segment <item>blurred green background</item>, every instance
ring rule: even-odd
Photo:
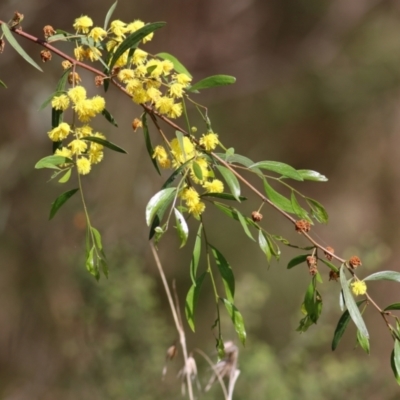
[[[62,71],[57,57],[43,66],[45,74],[40,73],[20,58],[8,44],[0,59],[0,77],[9,87],[0,91],[1,113],[0,182],[0,397],[7,400],[60,399],[180,399],[180,381],[175,377],[182,366],[181,355],[169,363],[165,381],[160,381],[166,350],[178,337],[149,247],[144,211],[148,199],[159,189],[167,175],[159,178],[147,157],[141,132],[133,133],[130,122],[142,112],[128,98],[111,89],[106,106],[119,122],[119,130],[96,118],[95,126],[114,142],[128,150],[129,156],[108,151],[104,161],[83,181],[94,227],[101,230],[110,265],[110,278],[96,283],[84,268],[84,230],[79,197],[72,198],[52,221],[47,221],[50,204],[66,188],[54,182],[47,183],[50,173],[33,169],[35,162],[52,150],[46,133],[50,127],[50,109],[38,112],[39,107],[54,89]],[[113,17],[128,22],[138,18],[146,22],[164,21],[168,23],[144,49],[152,53],[166,51],[178,57],[197,80],[220,72],[237,77],[236,85],[206,91],[195,99],[208,106],[214,129],[225,145],[255,160],[278,160],[302,169],[313,169],[329,177],[328,183],[303,183],[299,188],[325,205],[330,215],[330,224],[312,229],[319,240],[346,257],[356,254],[364,261],[360,277],[379,269],[398,270],[400,177],[400,3],[396,1],[231,0],[159,0],[133,1],[121,0]],[[355,328],[350,325],[337,352],[331,353],[330,344],[339,315],[339,283],[328,282],[328,271],[322,269],[324,310],[320,323],[304,334],[294,332],[302,316],[299,308],[310,278],[304,266],[287,271],[286,262],[299,253],[284,248],[282,260],[269,268],[257,245],[248,241],[240,228],[223,215],[213,213],[206,219],[211,227],[211,239],[231,262],[237,278],[237,306],[245,317],[248,334],[246,347],[240,347],[239,366],[241,370],[234,399],[397,399],[399,391],[388,362],[393,342],[378,314],[368,308],[365,317],[372,337],[370,357],[355,346]],[[87,14],[100,26],[111,2],[100,1],[4,0],[0,4],[0,19],[8,21],[16,10],[24,14],[23,30],[41,37],[44,24],[71,31],[74,18]],[[193,237],[183,251],[172,233],[160,244],[160,252],[169,282],[176,279],[181,304],[190,285],[188,270]],[[216,361],[214,336],[211,327],[216,317],[209,285],[204,286],[197,311],[197,331],[194,335],[186,325],[189,350],[200,348]],[[305,244],[281,216],[264,207],[264,225],[269,231]],[[398,284],[376,282],[370,290],[381,306],[400,301]],[[196,355],[201,383],[206,384],[211,372],[205,361]],[[18,37],[24,48],[38,61],[41,48]],[[258,207],[258,202],[250,195],[242,211],[249,213]],[[224,320],[224,338],[237,340],[229,321]],[[222,399],[220,388],[216,386],[201,399]],[[92,77],[82,71],[85,85],[95,94]],[[170,138],[175,133],[164,127]]]

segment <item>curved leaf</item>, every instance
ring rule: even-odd
[[[54,217],[57,212],[66,201],[76,193],[79,189],[77,188],[66,192],[57,197],[57,198],[52,204],[50,212],[49,219],[50,220]]]
[[[181,248],[186,244],[188,237],[189,233],[189,229],[185,219],[181,213],[175,208],[174,210],[175,214],[176,221],[176,225],[181,244],[180,248]]]
[[[235,200],[236,202],[236,199],[232,194],[228,193],[205,193],[200,196],[202,197],[213,197],[222,199],[227,200]],[[239,196],[239,198],[242,202],[243,201],[247,200],[247,198],[243,196]]]
[[[381,271],[370,275],[363,279],[364,281],[371,280],[369,281],[376,280],[386,280],[400,282],[400,274],[399,272],[391,271]]]
[[[1,79],[0,81],[0,86],[6,88],[7,88],[7,86]]]
[[[203,175],[202,170],[200,166],[197,162],[193,161],[192,164],[194,174],[199,181],[203,181]]]
[[[240,200],[240,185],[238,180],[234,174],[227,168],[223,166],[218,165],[217,168],[223,177],[231,191],[232,194],[238,202],[242,202]]]
[[[264,235],[264,234],[261,229],[259,230],[258,241],[259,245],[261,249],[265,254],[267,258],[268,263],[269,265],[272,256],[270,246],[269,248],[269,244]]]
[[[333,352],[336,349],[346,329],[351,318],[349,313],[347,309],[342,315],[338,322],[338,323],[335,330],[333,339],[331,347]]]
[[[188,77],[192,78],[192,76],[189,72],[180,62],[177,58],[168,53],[163,52],[161,53],[156,54],[157,57],[167,60],[171,61],[173,63],[175,71],[179,73],[183,73],[187,75]]]
[[[3,22],[1,25],[2,30],[4,35],[8,42],[25,60],[37,69],[42,72],[44,71],[39,67],[39,66],[25,51],[19,44],[14,37],[11,32],[7,24]]]
[[[313,181],[324,182],[328,181],[328,178],[321,174],[315,171],[309,170],[297,170],[297,171],[301,176],[303,179],[304,180],[309,180]]]
[[[239,221],[243,229],[246,234],[251,240],[255,241],[255,240],[250,231],[248,227],[248,225],[245,217],[237,210],[236,210],[238,218]]]
[[[358,329],[357,332],[357,341],[362,349],[368,354],[370,354],[370,348],[369,339],[367,338],[363,335],[361,333]]]
[[[197,281],[196,280],[197,270],[201,253],[201,239],[202,229],[203,227],[201,223],[200,223],[196,236],[196,238],[194,247],[191,260],[190,267],[190,274],[193,284]]]
[[[146,207],[146,222],[148,226],[150,226],[155,216],[162,206],[168,205],[173,199],[172,194],[175,194],[177,188],[173,187],[174,188],[169,188],[163,189],[157,193],[151,198]]]
[[[311,209],[312,216],[319,222],[322,223],[327,223],[329,218],[328,214],[323,206],[317,201],[313,199],[306,197],[306,200]]]
[[[149,129],[148,129],[146,113],[145,112],[142,116],[143,133],[144,135],[146,147],[149,156],[155,168],[159,175],[161,175],[161,173],[159,167],[155,158],[153,158],[154,150],[149,133]]]
[[[246,332],[242,315],[232,302],[228,301],[227,299],[221,298],[233,323],[235,329],[242,344],[245,345],[246,337]]]
[[[326,265],[333,271],[337,273],[339,273],[339,269],[332,263],[322,258],[319,258],[319,261],[323,262]]]
[[[196,307],[203,282],[206,275],[206,271],[197,278],[195,283],[193,283],[188,292],[186,297],[185,306],[185,312],[188,324],[194,333],[195,331],[195,325],[194,318]]]
[[[87,136],[82,139],[85,140],[97,143],[103,146],[120,153],[127,154],[127,152],[123,149],[116,145],[104,139],[94,136]]]
[[[106,120],[116,127],[118,127],[118,125],[115,119],[114,118],[107,109],[104,109],[101,114],[106,118]]]
[[[395,339],[394,348],[391,354],[391,367],[397,382],[400,386],[400,343],[397,339],[396,341]]]
[[[271,202],[283,210],[290,213],[294,213],[294,211],[291,203],[288,199],[277,192],[271,187],[266,179],[263,179],[264,187],[265,193],[266,191],[267,196]]]
[[[394,303],[390,305],[385,308],[384,311],[395,310],[400,310],[400,303]]]
[[[222,254],[214,247],[210,245],[211,250],[217,265],[219,271],[222,278],[225,290],[226,296],[232,304],[234,300],[235,286],[235,282],[233,273],[230,265]]]
[[[287,269],[290,269],[302,263],[304,263],[309,255],[310,254],[303,254],[305,255],[301,255],[297,256],[288,262]]]
[[[64,183],[68,182],[69,178],[70,180],[72,170],[70,167],[65,174],[57,181],[60,183]]]
[[[104,25],[104,30],[107,30],[109,21],[117,5],[118,1],[114,1],[116,2],[111,6],[106,15]]]
[[[297,216],[301,219],[305,219],[312,223],[312,221],[308,215],[307,211],[301,207],[297,200],[297,199],[293,190],[291,193],[291,203],[294,211]]]
[[[232,84],[236,82],[236,78],[232,76],[226,75],[215,75],[203,79],[188,88],[188,91],[192,91],[191,92],[203,89],[219,86]]]
[[[369,334],[367,328],[360,312],[349,287],[349,283],[347,280],[345,273],[345,268],[343,263],[340,269],[340,281],[344,298],[345,304],[353,321],[359,330],[361,334],[367,338],[369,338]]]
[[[248,167],[251,169],[255,168],[260,169],[264,169],[269,170],[282,175],[282,176],[293,179],[299,181],[303,181],[303,180],[302,176],[298,173],[298,171],[289,165],[284,163],[273,161],[260,161]]]
[[[36,163],[35,165],[35,169],[49,168],[54,169],[59,169],[58,165],[62,164],[66,164],[73,163],[73,160],[63,156],[53,155],[52,156],[48,156],[43,158]]]
[[[136,48],[141,40],[148,35],[156,30],[162,28],[166,23],[164,22],[158,22],[154,23],[148,24],[127,36],[117,48],[115,52],[112,57],[111,61],[109,65],[109,70],[111,71],[117,60],[122,56],[124,52],[132,48]]]

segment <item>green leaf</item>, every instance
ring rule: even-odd
[[[235,77],[226,75],[215,75],[203,79],[195,84],[188,88],[188,91],[192,91],[191,92],[199,90],[218,86],[227,85],[235,83],[236,79]]]
[[[142,116],[143,133],[144,135],[146,147],[147,151],[152,162],[155,168],[159,175],[161,175],[161,173],[159,167],[154,157],[153,159],[154,150],[150,137],[147,122],[147,115],[145,112]]]
[[[232,194],[239,203],[240,201],[240,186],[239,182],[234,174],[227,168],[223,166],[218,165],[217,168],[226,182],[231,191]]]
[[[227,200],[235,200],[236,202],[236,199],[232,194],[228,193],[205,193],[200,196],[202,197],[213,197],[222,199]],[[239,196],[239,198],[242,202],[243,201],[247,200],[247,198],[243,196]]]
[[[19,44],[14,37],[6,23],[3,22],[1,25],[3,33],[8,42],[25,60],[37,69],[42,72],[44,71],[39,67],[39,66],[25,51]]]
[[[255,240],[248,227],[247,221],[245,217],[237,210],[236,209],[237,216],[240,223],[243,229],[246,234],[251,240],[255,241]]]
[[[201,253],[201,237],[203,225],[200,223],[196,236],[196,238],[194,248],[192,255],[190,266],[190,274],[193,284],[196,282],[197,270]]]
[[[284,163],[273,161],[262,161],[254,164],[249,167],[249,169],[257,168],[258,169],[264,169],[272,171],[282,175],[282,176],[293,179],[299,181],[303,181],[303,180],[302,176],[298,173],[298,171],[289,165]]]
[[[374,273],[364,278],[364,281],[370,280],[368,281],[381,280],[386,280],[400,282],[400,274],[399,272],[391,271],[379,271],[381,272]]]
[[[123,149],[116,145],[104,139],[94,136],[87,136],[83,138],[85,140],[97,143],[103,146],[120,153],[127,154],[127,152]]]
[[[106,120],[116,127],[118,127],[118,125],[116,121],[112,115],[111,115],[107,109],[104,109],[101,114],[106,118]]]
[[[109,65],[109,70],[111,71],[115,64],[118,59],[122,56],[124,52],[132,48],[136,48],[141,40],[148,35],[158,29],[162,27],[167,23],[164,22],[158,22],[154,23],[148,24],[127,36],[117,48],[115,52],[112,57],[111,61]]]
[[[270,201],[284,211],[291,213],[295,213],[294,212],[291,202],[288,199],[277,192],[271,187],[266,179],[263,179],[264,185],[264,189]]]
[[[63,73],[56,86],[56,88],[55,92],[65,92],[65,88],[69,73],[70,73],[70,67],[63,72]]]
[[[222,254],[214,247],[210,245],[211,249],[219,271],[223,281],[224,286],[227,299],[232,303],[234,302],[235,282],[233,273],[230,265]]]
[[[57,91],[53,93],[40,105],[39,111],[42,110],[50,104],[54,97],[59,96],[66,93],[65,91]]]
[[[187,158],[185,150],[184,141],[184,137],[183,133],[177,130],[176,129],[175,134],[176,135],[179,145],[179,146],[183,154],[185,162],[187,161]]]
[[[174,188],[169,188],[163,189],[157,193],[151,198],[146,207],[146,222],[148,226],[150,226],[155,216],[162,206],[167,205],[171,202],[173,198],[172,196],[176,191],[176,187],[172,187]]]
[[[259,245],[261,249],[265,254],[267,258],[268,263],[269,265],[272,256],[270,248],[268,242],[265,237],[264,234],[261,229],[259,230],[258,241]]]
[[[65,174],[57,181],[60,183],[64,183],[68,182],[69,178],[70,180],[72,170],[70,167]]]
[[[242,344],[245,345],[246,337],[246,332],[242,315],[232,302],[228,301],[227,299],[221,298],[232,321],[239,338]]]
[[[298,202],[296,197],[294,191],[292,191],[291,196],[291,204],[296,215],[301,219],[305,219],[312,223],[312,221],[309,217],[307,211],[302,208]]]
[[[320,258],[319,259],[319,260],[329,267],[331,270],[337,273],[339,273],[339,269],[332,263],[324,259]]]
[[[310,254],[303,254],[305,255],[301,255],[297,256],[288,262],[287,269],[290,269],[300,264],[305,262],[307,258]]]
[[[351,318],[349,313],[347,309],[342,315],[338,322],[338,323],[335,330],[333,339],[332,344],[332,351],[334,351],[337,347],[346,329]]]
[[[199,181],[203,181],[203,175],[202,170],[200,166],[197,162],[193,161],[192,166],[193,166],[193,170],[194,174]]]
[[[188,165],[188,164],[192,162],[192,160],[188,160],[173,172],[170,176],[165,182],[162,187],[163,189],[169,187],[173,182],[178,175],[182,173],[182,172]]]
[[[163,52],[161,53],[156,54],[156,57],[171,61],[173,64],[176,72],[185,74],[189,77],[192,78],[192,76],[189,72],[180,62],[177,58],[168,53]]]
[[[79,189],[77,188],[66,192],[57,197],[57,198],[52,204],[50,212],[49,219],[50,220],[54,217],[57,212],[66,201],[76,193]]]
[[[315,281],[313,278],[306,291],[304,299],[304,307],[307,313],[310,317],[314,312],[314,304],[315,286]]]
[[[313,199],[306,197],[306,200],[311,209],[312,216],[319,222],[322,223],[327,223],[329,218],[327,213],[324,207],[320,203]]]
[[[384,311],[395,310],[400,310],[400,303],[394,303],[390,305],[385,308]]]
[[[110,8],[107,13],[105,18],[104,25],[104,30],[107,30],[108,26],[108,24],[113,13],[117,5],[118,1],[116,1]]]
[[[345,304],[353,321],[359,330],[361,334],[367,338],[369,338],[369,334],[367,328],[360,312],[354,299],[349,287],[349,283],[347,280],[345,273],[345,267],[343,263],[340,269],[340,281],[343,293]]]
[[[397,382],[400,386],[400,356],[399,351],[400,353],[399,345],[399,341],[395,339],[395,344],[394,349],[391,353],[391,357],[390,359],[391,363],[391,367]]]
[[[93,245],[87,257],[86,262],[86,267],[89,273],[93,275],[97,280],[99,279],[99,275],[98,268],[96,261],[96,257],[94,253],[95,251],[95,246]]]
[[[66,157],[62,156],[53,155],[51,156],[44,157],[35,164],[35,169],[49,168],[54,169],[59,169],[58,165],[63,164],[67,164],[72,163],[74,162],[70,159]]]
[[[362,349],[369,355],[370,353],[370,348],[369,339],[363,335],[362,334],[358,329],[357,331],[357,341]]]
[[[187,294],[185,304],[185,311],[187,320],[189,325],[193,332],[195,332],[195,325],[194,318],[196,307],[198,300],[202,284],[206,275],[206,271],[200,275],[192,285]]]
[[[189,233],[189,229],[185,219],[181,213],[175,208],[174,210],[175,214],[176,221],[176,225],[181,244],[180,248],[181,248],[186,244],[188,237]]]
[[[276,258],[277,261],[279,261],[281,252],[278,246],[274,240],[269,236],[266,237],[268,243],[271,250],[272,255]]]
[[[103,249],[101,235],[99,231],[95,228],[94,227],[90,227],[91,230],[95,241],[95,244],[98,250],[102,250]]]
[[[323,175],[315,171],[309,170],[297,170],[297,171],[301,176],[303,179],[304,180],[310,180],[312,181],[325,182],[329,180]]]
[[[0,81],[0,86],[5,87],[3,88],[7,88],[6,84],[1,80]]]

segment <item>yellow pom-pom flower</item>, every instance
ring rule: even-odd
[[[81,154],[86,151],[86,150],[88,146],[86,141],[78,139],[74,139],[76,140],[71,141],[68,145],[71,149],[72,154]]]
[[[196,206],[200,201],[200,197],[197,191],[192,187],[188,188],[185,188],[182,192],[181,196],[184,201],[185,199],[186,205],[190,208],[192,208]]]
[[[85,48],[82,46],[77,46],[74,50],[74,55],[76,59],[76,60],[80,61],[84,60],[87,54]]]
[[[77,169],[79,174],[84,175],[88,174],[90,172],[91,168],[91,164],[89,160],[85,157],[79,157],[77,161]]]
[[[93,28],[92,28],[88,36],[92,38],[93,38],[94,41],[99,42],[97,41],[102,41],[107,35],[107,33],[103,28],[99,27],[95,27]]]
[[[355,281],[351,283],[352,292],[357,296],[360,295],[364,295],[367,291],[367,286],[365,282],[363,281]]]
[[[85,126],[75,128],[75,134],[78,138],[82,138],[87,136],[91,136],[92,134],[93,128],[88,125],[83,125]]]
[[[184,73],[182,73],[174,75],[174,79],[179,83],[186,87],[189,85],[192,80],[189,76]]]
[[[193,215],[196,219],[199,219],[200,215],[204,212],[205,208],[205,204],[203,202],[199,202],[193,206],[189,206],[188,212]]]
[[[125,33],[127,32],[126,27],[126,23],[123,22],[119,20],[115,20],[111,22],[110,26],[110,30],[115,36],[120,37],[125,37]]]
[[[183,85],[179,83],[174,83],[170,86],[169,91],[169,93],[172,97],[177,98],[182,98],[183,94]]]
[[[181,116],[183,110],[182,103],[174,103],[171,108],[169,112],[167,114],[168,117],[173,118],[177,118]]]
[[[61,141],[63,140],[69,135],[70,131],[70,125],[64,122],[55,127],[50,131],[48,133],[49,136],[52,141]]]
[[[58,155],[63,157],[70,158],[72,157],[72,153],[71,150],[66,147],[62,147],[61,149],[57,149],[55,152],[55,155]]]
[[[53,109],[64,111],[67,109],[70,103],[70,101],[67,95],[63,94],[62,95],[53,97],[51,104]]]
[[[91,147],[89,150],[88,155],[89,153],[89,159],[91,164],[96,164],[102,161],[104,154],[102,150],[96,149],[95,149]]]
[[[215,180],[205,182],[203,185],[207,193],[223,193],[224,187],[223,182],[217,179],[213,179]]]
[[[212,132],[211,133],[205,134],[200,138],[200,144],[208,151],[214,150],[219,143],[218,136],[218,135]]]
[[[180,144],[177,138],[173,139],[170,144],[171,146],[171,151],[175,158],[175,166],[180,163],[183,163],[190,159],[192,159],[196,154],[195,147],[188,137],[184,137],[182,141],[183,143],[184,151],[181,149]]]
[[[88,33],[90,29],[93,25],[93,22],[91,18],[87,16],[82,16],[79,18],[75,19],[75,23],[73,25],[74,29],[79,33]]]
[[[156,101],[155,105],[157,110],[162,114],[168,114],[171,110],[174,104],[174,103],[173,99],[168,97],[162,96]]]
[[[86,90],[84,87],[80,86],[76,86],[68,90],[68,95],[73,102],[76,103],[78,102],[86,99]]]

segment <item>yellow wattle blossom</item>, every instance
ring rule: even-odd
[[[135,78],[133,79],[131,79],[127,82],[126,89],[129,94],[133,96],[138,89],[143,89],[143,85],[141,81],[139,79]]]
[[[200,201],[200,197],[198,192],[192,187],[188,188],[186,188],[182,191],[181,196],[182,199],[185,200],[186,204],[189,208],[192,208],[196,206]]]
[[[102,150],[104,147],[103,145],[95,142],[91,142],[90,149],[94,151]],[[102,139],[106,139],[105,135],[101,134],[103,133],[96,132],[93,136]]]
[[[171,151],[175,159],[173,165],[175,166],[180,164],[178,163],[183,163],[193,158],[196,154],[195,147],[188,137],[184,136],[186,137],[183,137],[183,142],[184,152],[181,148],[179,142],[177,138],[173,139],[170,144],[171,146]]]
[[[174,103],[171,108],[169,112],[167,114],[168,117],[173,118],[177,118],[181,116],[183,110],[182,103]]]
[[[72,154],[81,154],[87,150],[88,145],[86,141],[78,139],[74,139],[76,140],[71,141],[68,145],[71,149]]]
[[[131,69],[123,69],[121,70],[120,70],[117,76],[120,81],[126,84],[127,83],[134,78],[134,71]]]
[[[174,104],[174,100],[173,99],[168,97],[162,96],[156,101],[155,105],[157,110],[162,114],[167,114],[171,111]]]
[[[164,60],[161,62],[164,74],[164,75],[168,75],[169,74],[172,69],[173,71],[174,65],[171,61],[168,60]]]
[[[91,164],[89,160],[85,157],[79,157],[76,164],[77,166],[78,173],[82,175],[85,175],[89,173],[91,169]]]
[[[78,119],[83,122],[88,122],[92,118],[103,111],[105,107],[105,99],[100,96],[95,96],[91,99],[86,99],[75,103],[74,107],[73,107],[78,116]]]
[[[53,97],[51,104],[53,109],[64,111],[67,109],[70,103],[70,101],[67,95],[63,94],[61,94],[61,95]]]
[[[92,134],[93,128],[88,125],[83,125],[85,126],[75,128],[75,133],[76,137],[81,138],[83,138],[87,136],[91,136]]]
[[[219,143],[218,136],[218,135],[212,132],[211,133],[205,134],[203,134],[199,141],[202,146],[208,151],[214,150]]]
[[[223,193],[224,187],[223,182],[218,179],[213,179],[212,181],[208,181],[203,184],[203,186],[205,189],[207,193]]]
[[[158,78],[163,74],[164,70],[163,65],[161,61],[156,59],[152,59],[148,61],[145,66],[147,70],[148,69],[151,68],[150,76],[154,78]]]
[[[61,141],[63,140],[69,135],[70,131],[70,125],[64,122],[63,122],[57,126],[47,133],[52,141]]]
[[[127,32],[126,25],[127,24],[119,20],[115,20],[111,22],[110,26],[110,30],[115,36],[120,37],[125,37],[125,33]]]
[[[205,208],[205,204],[203,202],[199,202],[193,206],[189,206],[188,212],[193,215],[196,219],[199,219],[199,216],[204,212]]]
[[[171,164],[168,154],[166,150],[163,146],[159,145],[155,147],[154,152],[152,156],[152,158],[156,158],[160,166],[165,169],[170,168]]]
[[[74,50],[74,55],[76,59],[76,60],[80,61],[84,60],[87,54],[87,53],[83,46],[77,46]]]
[[[144,64],[140,64],[139,66],[138,64],[134,71],[135,73],[135,77],[142,78],[147,74],[147,69],[145,65]]]
[[[155,103],[155,102],[159,100],[162,95],[162,92],[159,90],[153,87],[152,87],[146,90],[147,94],[147,95],[150,100]]]
[[[98,114],[102,112],[105,108],[105,101],[104,97],[97,95],[91,99],[92,105],[93,110]]]
[[[147,91],[146,90],[142,88],[139,88],[135,90],[132,95],[132,99],[136,104],[140,104],[144,103],[149,100],[148,99]]]
[[[95,149],[91,147],[88,152],[89,158],[91,164],[96,164],[102,161],[104,154],[102,150],[96,149]],[[92,144],[94,143],[93,141]]]
[[[86,99],[86,90],[84,87],[80,86],[76,86],[68,90],[68,95],[73,102],[76,103],[78,102]]]
[[[169,94],[173,97],[175,98],[179,98],[183,97],[183,85],[179,83],[174,83],[170,86],[169,90]]]
[[[192,80],[189,76],[184,73],[179,73],[181,74],[175,74],[173,78],[179,83],[181,84],[185,87],[189,86],[189,85]]]
[[[132,63],[137,65],[137,66],[141,65],[146,61],[148,54],[148,53],[138,48],[137,48],[133,54]]]
[[[61,62],[61,64],[64,70],[66,70],[72,67],[72,63],[70,61],[66,60],[65,60]]]
[[[55,155],[58,155],[64,157],[70,158],[72,157],[72,153],[71,150],[66,147],[62,147],[61,149],[57,149],[55,152]]]
[[[87,48],[85,55],[89,60],[93,62],[94,61],[98,60],[101,56],[101,54],[102,54],[100,50],[94,47],[89,47],[91,48]]]
[[[95,42],[102,41],[107,35],[107,33],[103,28],[99,27],[96,27],[92,28],[88,36],[92,38]]]
[[[139,20],[135,20],[135,21],[127,25],[126,30],[127,28],[127,32],[132,33],[143,27],[145,24],[143,21]],[[143,38],[143,43],[145,43],[151,40],[152,40],[153,36],[154,36],[154,32],[150,33],[150,34]]]
[[[363,281],[355,281],[351,283],[352,292],[357,296],[360,295],[364,295],[367,291],[367,286],[365,282]]]
[[[79,33],[88,33],[90,28],[93,26],[93,22],[91,18],[87,16],[82,16],[76,19],[75,18],[75,23],[73,25],[74,29]]]

